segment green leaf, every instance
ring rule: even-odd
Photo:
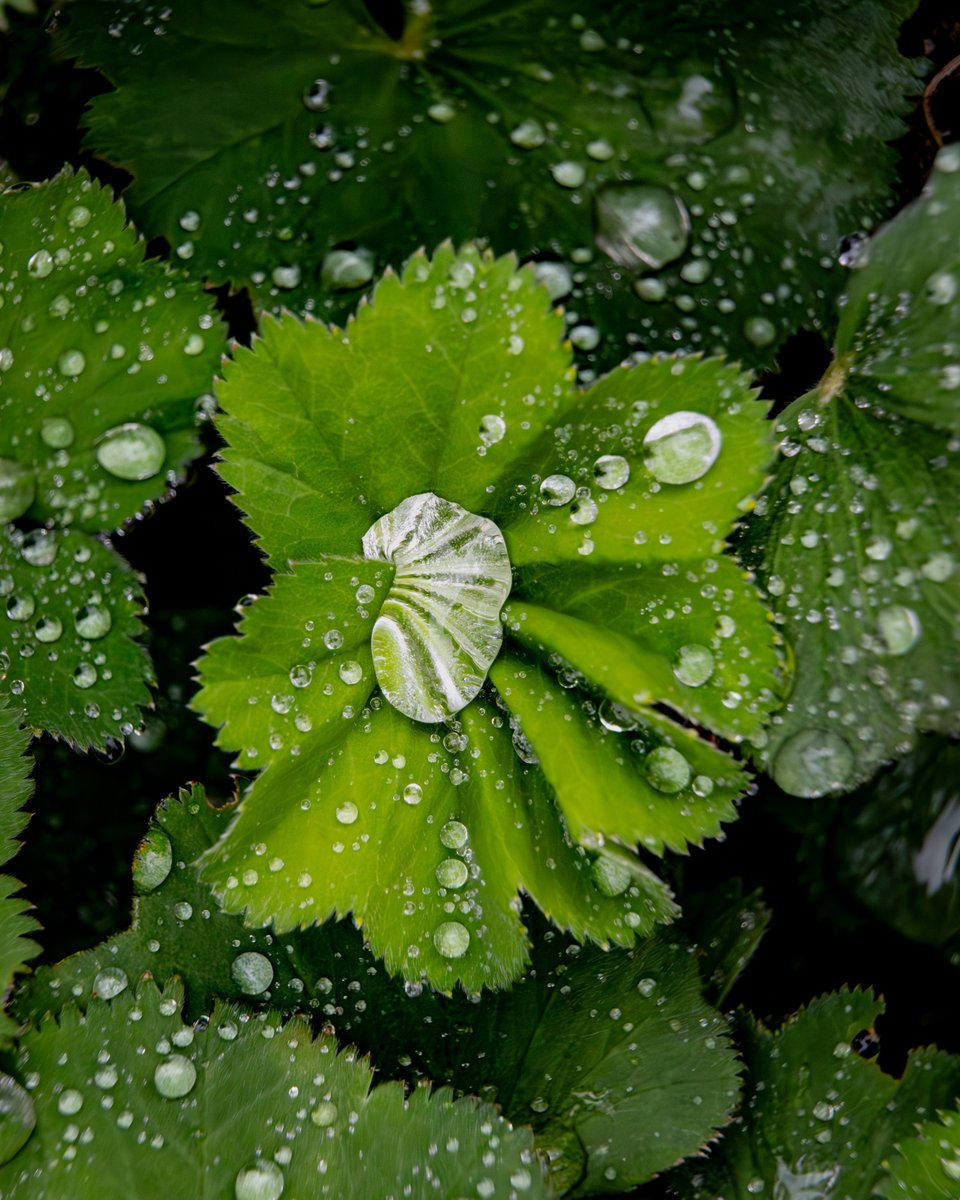
[[[863,247],[846,293],[836,336],[837,363],[846,369],[846,389],[880,409],[936,427],[960,431],[960,364],[957,360],[956,333],[960,319],[960,147],[954,144],[941,151],[925,192]]]
[[[269,1014],[254,1019],[243,1009],[217,1004],[208,1021],[184,1025],[179,1016],[181,996],[175,987],[161,993],[151,981],[143,981],[135,996],[129,987],[109,1000],[94,1001],[83,1015],[71,1007],[22,1036],[17,1052],[17,1073],[28,1085],[36,1113],[36,1131],[18,1155],[0,1171],[3,1195],[38,1200],[115,1200],[208,1194],[254,1198],[305,1195],[367,1198],[487,1195],[539,1197],[546,1193],[529,1131],[511,1129],[491,1106],[469,1099],[453,1101],[449,1091],[418,1089],[407,1098],[400,1083],[371,1088],[373,1071],[351,1051],[337,1053],[337,1043],[326,1034],[314,1041],[309,1023],[298,1017],[284,1024]]]
[[[554,298],[571,294],[570,323],[578,346],[593,349],[600,328],[614,335],[604,350],[619,357],[625,339],[655,348],[727,349],[751,362],[769,360],[775,345],[799,326],[832,321],[829,302],[842,283],[834,253],[843,234],[870,226],[885,212],[894,159],[884,142],[900,135],[906,95],[916,88],[916,69],[896,53],[897,31],[912,4],[856,0],[779,10],[765,4],[617,4],[583,17],[576,3],[516,5],[455,0],[429,8],[409,4],[401,36],[388,37],[359,0],[323,8],[286,0],[266,11],[254,1],[210,0],[170,9],[154,28],[142,2],[118,12],[107,0],[82,0],[63,9],[59,39],[62,52],[101,68],[118,90],[93,101],[88,146],[134,172],[129,204],[145,229],[164,236],[191,270],[212,279],[252,284],[263,307],[337,314],[386,262],[399,262],[417,245],[484,236],[501,252],[511,248],[546,259]]]
[[[125,222],[124,208],[82,171],[75,175],[66,169],[52,181],[0,195],[0,276],[9,290],[0,321],[0,520],[22,517],[94,531],[111,529],[166,492],[200,450],[196,434],[196,404],[208,391],[226,341],[209,302],[195,283],[186,283],[162,263],[144,259],[144,244]]]
[[[960,234],[960,159],[949,146],[939,157],[927,192],[876,238],[848,295],[835,361],[817,390],[796,401],[782,415],[783,454],[773,485],[759,503],[740,550],[762,578],[795,653],[797,667],[792,694],[760,756],[776,781],[788,793],[811,797],[848,789],[870,776],[881,762],[908,751],[918,730],[953,731],[960,702],[958,527],[955,502],[960,482],[957,439],[935,426],[954,426],[958,392],[950,399],[957,345],[944,340],[960,307],[943,304],[932,284],[924,296],[920,276],[930,265],[928,247],[955,242]],[[921,265],[911,292],[907,278],[914,255]],[[937,261],[950,267],[945,250]]]
[[[878,1194],[889,1200],[952,1200],[957,1194],[956,1184],[960,1179],[960,1114],[955,1111],[939,1113],[939,1121],[924,1122],[917,1136],[898,1145],[898,1154],[889,1162],[890,1178],[883,1180]]]
[[[84,1007],[135,979],[147,968],[157,977],[181,973],[188,1019],[201,1015],[217,996],[254,1005],[296,1006],[323,1017],[341,1038],[372,1054],[380,1077],[430,1079],[498,1102],[512,1122],[534,1125],[540,1146],[555,1165],[554,1181],[573,1186],[596,1191],[622,1190],[698,1150],[728,1114],[737,1096],[736,1061],[728,1046],[726,1022],[701,1000],[694,958],[679,939],[652,938],[631,951],[580,950],[539,923],[532,970],[510,990],[487,995],[482,1002],[423,990],[385,974],[352,926],[329,923],[276,938],[263,931],[244,931],[240,917],[220,912],[189,864],[216,839],[229,815],[208,807],[201,788],[194,788],[160,807],[134,862],[135,910],[132,928],[101,945],[23,979],[13,1009],[22,1022],[60,1012],[66,1000]],[[578,1152],[561,1156],[564,1145]]]
[[[57,532],[43,529],[24,534],[10,525],[0,532],[0,600],[6,608],[0,632],[0,661],[9,691],[24,709],[28,726],[35,732],[47,731],[82,748],[106,749],[109,740],[123,737],[140,724],[140,710],[149,704],[152,667],[144,647],[135,640],[142,630],[140,616],[143,606],[140,578],[108,544],[78,531]]]
[[[15,855],[19,847],[18,838],[29,818],[21,809],[34,790],[28,776],[33,764],[26,753],[30,738],[28,733],[21,728],[21,714],[0,696],[0,866],[5,866]],[[6,1015],[6,999],[16,972],[40,951],[40,947],[26,936],[39,928],[36,920],[26,915],[29,905],[22,897],[15,896],[21,885],[6,874],[0,876],[0,997],[4,1001],[0,1013],[0,1037],[7,1037],[15,1031],[17,1025]]]
[[[698,890],[683,898],[684,926],[698,948],[700,970],[708,1000],[713,1004],[722,1005],[754,955],[770,924],[772,913],[765,903],[760,888],[745,896],[741,879],[733,879],[708,890]]]
[[[557,315],[545,312],[531,270],[515,271],[514,261],[443,247],[432,261],[416,255],[400,279],[389,273],[344,333],[293,319],[267,320],[263,339],[229,365],[221,391],[224,473],[277,572],[269,595],[245,609],[239,637],[217,640],[202,661],[197,707],[244,768],[266,768],[245,797],[232,827],[206,858],[206,875],[229,910],[281,931],[352,911],[391,970],[440,987],[502,985],[519,975],[528,955],[516,901],[521,890],[576,938],[628,945],[674,912],[667,890],[633,852],[637,842],[657,854],[715,837],[747,783],[740,763],[701,731],[710,729],[734,742],[756,735],[781,689],[776,636],[751,584],[722,552],[724,535],[762,481],[768,451],[763,410],[737,369],[689,358],[648,361],[577,390]],[[514,567],[503,633],[506,644],[482,685],[501,638],[475,616],[496,611],[502,600],[487,590],[504,552]]]
[[[743,1022],[745,1089],[741,1117],[703,1166],[686,1169],[676,1181],[680,1194],[693,1200],[708,1200],[722,1194],[730,1200],[748,1200],[752,1195],[816,1196],[837,1195],[852,1200],[869,1200],[884,1175],[884,1161],[903,1140],[913,1134],[915,1123],[951,1101],[960,1089],[960,1059],[934,1050],[913,1051],[901,1081],[885,1074],[851,1049],[851,1041],[871,1026],[883,1007],[867,993],[844,991],[817,999],[774,1034],[749,1018]]]

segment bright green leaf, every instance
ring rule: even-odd
[[[185,282],[160,262],[144,260],[144,244],[125,222],[124,208],[83,172],[74,175],[66,170],[50,182],[0,195],[0,278],[8,292],[0,318],[0,521],[23,517],[95,531],[113,528],[165,492],[199,450],[196,432],[196,403],[208,392],[226,342],[209,303],[196,284]]]
[[[140,614],[143,604],[140,579],[108,544],[78,531],[60,532],[42,529],[25,534],[10,526],[0,532],[0,621],[0,661],[8,690],[25,712],[27,725],[36,732],[47,731],[80,747],[105,749],[110,738],[122,738],[140,724],[140,710],[150,702],[151,663],[144,647],[135,640],[141,632]]]
[[[263,339],[229,365],[221,392],[224,474],[278,573],[268,595],[245,609],[239,637],[216,641],[203,660],[197,706],[244,768],[266,769],[246,795],[232,827],[206,858],[207,877],[229,910],[283,930],[352,911],[391,970],[443,987],[503,985],[520,973],[528,953],[515,901],[522,890],[575,937],[628,945],[674,912],[666,889],[633,852],[637,843],[658,854],[716,837],[747,782],[741,765],[701,730],[712,730],[734,742],[757,734],[781,687],[775,634],[752,585],[723,553],[724,537],[762,480],[768,452],[763,411],[741,373],[716,361],[665,358],[618,371],[582,392],[575,387],[557,316],[545,311],[531,271],[447,245],[431,261],[416,255],[400,279],[390,273],[343,333],[290,317],[267,321]],[[501,603],[488,593],[504,545],[514,568],[501,652],[482,691],[483,676],[498,647],[473,617]],[[414,721],[395,684],[411,678],[425,717]],[[464,827],[459,841],[446,839],[449,821]]]
[[[953,731],[960,702],[960,584],[956,498],[960,489],[957,439],[936,425],[955,426],[960,391],[951,391],[957,348],[949,339],[960,305],[937,303],[943,293],[921,287],[930,244],[941,247],[937,262],[951,267],[944,246],[960,237],[960,158],[950,146],[940,154],[927,193],[876,237],[849,292],[835,363],[818,388],[789,407],[782,416],[783,454],[772,489],[760,500],[741,549],[761,575],[797,659],[793,692],[760,755],[775,780],[788,793],[810,797],[853,788],[883,761],[908,751],[917,730]],[[920,264],[913,292],[908,292],[914,255]]]
[[[924,1122],[917,1136],[898,1145],[898,1153],[889,1162],[890,1177],[883,1181],[878,1194],[890,1200],[954,1200],[960,1180],[960,1112],[940,1112],[938,1121]]]
[[[0,866],[5,866],[20,848],[17,840],[29,817],[21,810],[34,790],[28,776],[33,764],[26,754],[30,738],[28,733],[21,728],[21,714],[0,696]],[[39,928],[37,922],[26,915],[29,906],[23,898],[15,896],[21,885],[9,876],[0,874],[0,997],[3,1001],[3,1008],[0,1012],[0,1036],[6,1037],[14,1032],[16,1026],[6,1014],[6,998],[16,972],[30,959],[39,953],[39,947],[26,936]]]
[[[894,154],[884,143],[900,134],[906,95],[916,88],[916,70],[896,52],[897,31],[912,4],[854,0],[780,10],[767,4],[617,4],[582,17],[577,3],[408,5],[402,35],[391,39],[359,0],[329,6],[208,0],[166,10],[155,23],[148,5],[82,0],[63,9],[59,37],[62,51],[101,68],[118,90],[94,101],[88,146],[134,172],[129,203],[144,228],[167,237],[177,258],[206,278],[252,284],[264,306],[336,314],[382,267],[442,238],[488,237],[499,252],[511,248],[543,258],[554,298],[571,293],[571,337],[589,351],[604,331],[657,349],[686,347],[762,360],[796,327],[830,320],[828,300],[841,286],[835,254],[842,235],[871,225],[885,212]]]
[[[564,1160],[571,1186],[586,1172],[580,1189],[619,1190],[698,1150],[728,1114],[736,1097],[736,1061],[728,1046],[726,1023],[700,998],[695,959],[678,938],[654,937],[631,951],[580,950],[539,922],[532,971],[511,990],[486,995],[480,1004],[459,993],[450,997],[401,982],[378,965],[354,928],[331,923],[275,938],[264,931],[244,931],[240,917],[220,912],[189,864],[216,839],[229,815],[210,808],[198,787],[161,806],[134,860],[135,908],[133,927],[105,943],[24,978],[13,1005],[17,1019],[36,1021],[70,1001],[86,1008],[96,997],[123,990],[148,967],[156,977],[181,974],[188,1018],[199,1016],[218,996],[256,1006],[295,1006],[323,1017],[341,1038],[370,1053],[381,1076],[429,1079],[496,1100],[513,1122],[534,1125],[541,1147],[553,1157],[564,1143],[580,1150]]]
[[[960,1089],[960,1058],[931,1050],[914,1051],[902,1078],[898,1081],[858,1055],[851,1043],[868,1030],[883,1007],[867,993],[842,991],[816,1000],[774,1034],[748,1018],[744,1023],[745,1093],[740,1120],[712,1152],[706,1165],[687,1168],[677,1180],[679,1194],[692,1200],[712,1200],[721,1195],[731,1200],[746,1200],[755,1195],[794,1197],[842,1196],[850,1200],[869,1200],[885,1173],[882,1166],[897,1144],[913,1134],[915,1125],[951,1101]]]
[[[510,1129],[491,1106],[469,1099],[453,1101],[450,1092],[418,1089],[407,1098],[398,1082],[371,1089],[373,1071],[351,1051],[338,1053],[335,1040],[325,1035],[314,1041],[309,1023],[298,1017],[285,1024],[268,1014],[254,1019],[245,1010],[218,1004],[208,1020],[189,1025],[179,1019],[181,995],[146,982],[90,1004],[83,1015],[70,1007],[21,1038],[16,1059],[18,1077],[29,1085],[37,1120],[35,1134],[0,1174],[3,1196],[48,1200],[137,1200],[206,1194],[251,1200],[282,1195],[356,1197],[360,1200],[498,1195],[520,1198],[546,1194],[529,1131]]]

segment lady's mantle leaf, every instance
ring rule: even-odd
[[[179,1020],[180,994],[145,981],[134,997],[132,987],[91,1004],[83,1015],[70,1007],[21,1038],[15,1065],[36,1110],[36,1130],[23,1149],[0,1170],[0,1190],[12,1200],[151,1200],[171,1196],[235,1196],[240,1200],[277,1200],[282,1195],[384,1200],[417,1197],[503,1196],[516,1200],[546,1195],[530,1132],[512,1129],[491,1106],[469,1099],[453,1101],[450,1092],[419,1089],[406,1098],[400,1083],[371,1088],[372,1070],[352,1052],[337,1053],[337,1044],[326,1034],[314,1042],[309,1022],[297,1018],[284,1025],[269,1015],[253,1019],[246,1011],[219,1004],[209,1018],[187,1026]]]
[[[134,862],[135,908],[133,927],[98,947],[25,977],[12,1007],[17,1019],[38,1021],[47,1011],[57,1015],[67,1001],[84,1007],[125,990],[147,968],[159,978],[178,972],[186,992],[186,1016],[193,1020],[219,996],[251,1006],[295,1006],[323,1018],[339,1039],[370,1053],[381,1078],[427,1079],[496,1101],[515,1124],[531,1124],[553,1168],[554,1182],[599,1191],[622,1190],[698,1150],[728,1116],[737,1095],[737,1064],[728,1044],[726,1022],[702,1001],[693,957],[679,938],[656,936],[627,951],[581,950],[542,926],[533,951],[533,970],[509,990],[487,994],[481,1002],[420,989],[385,973],[350,923],[328,923],[274,938],[268,932],[244,930],[241,917],[219,911],[190,863],[215,840],[228,816],[206,805],[201,788],[161,805]]]
[[[28,777],[33,762],[25,756],[30,734],[20,728],[20,714],[0,696],[0,866],[5,866],[20,848],[17,839],[28,819],[21,809],[32,793],[32,784]],[[26,936],[38,928],[37,922],[25,914],[29,906],[24,899],[14,895],[21,885],[8,875],[0,875],[0,995],[4,1006],[0,1014],[0,1036],[9,1036],[16,1028],[6,1014],[6,997],[15,974],[25,962],[39,953],[39,947]]]
[[[106,749],[108,739],[124,736],[140,723],[139,710],[149,704],[152,668],[145,650],[135,639],[141,633],[142,585],[134,572],[109,545],[76,530],[61,532],[42,529],[25,534],[11,527],[0,529],[0,677],[16,704],[23,707],[27,725],[36,732],[46,731],[84,748]]]
[[[246,611],[241,638],[219,640],[204,660],[197,706],[246,768],[265,768],[221,843],[207,857],[207,874],[229,909],[282,930],[352,911],[391,970],[444,987],[500,985],[519,975],[527,954],[517,895],[525,890],[555,922],[581,938],[628,944],[674,911],[664,887],[632,853],[637,841],[657,853],[716,835],[745,784],[741,766],[675,714],[736,740],[755,735],[776,698],[778,663],[773,634],[754,592],[722,550],[724,533],[762,479],[768,451],[763,413],[742,376],[719,362],[667,359],[616,372],[582,393],[573,386],[569,347],[559,345],[560,318],[545,311],[532,271],[446,247],[431,261],[415,256],[401,279],[389,274],[344,334],[297,320],[270,321],[256,351],[241,351],[221,391],[226,477],[278,570],[271,593]],[[456,590],[486,578],[485,560],[465,557],[457,568],[406,581],[390,562],[362,557],[365,533],[412,496],[411,527],[424,547],[434,543],[430,494],[496,524],[514,568],[503,649],[477,699],[440,725],[411,721],[376,690],[375,623],[387,609],[428,638],[436,678],[445,677],[469,635],[457,614],[473,593]],[[450,603],[440,614],[424,588],[443,579]]]
[[[801,1197],[842,1196],[851,1200],[870,1200],[885,1174],[884,1161],[899,1143],[914,1133],[915,1124],[952,1101],[960,1088],[960,1059],[932,1050],[913,1051],[902,1079],[890,1078],[856,1051],[869,1051],[873,1022],[883,1007],[866,993],[845,991],[818,999],[774,1034],[749,1019],[744,1021],[745,1096],[739,1126],[727,1133],[705,1166],[687,1169],[678,1180],[679,1193],[690,1200],[712,1200],[719,1195],[745,1197],[756,1195]]]
[[[129,203],[146,230],[165,235],[186,266],[210,278],[252,283],[265,306],[334,314],[385,265],[443,237],[489,237],[497,248],[550,258],[543,270],[555,297],[573,294],[573,308],[609,331],[659,349],[685,347],[762,359],[795,327],[830,319],[827,302],[840,286],[835,256],[842,235],[871,225],[884,212],[893,154],[882,144],[902,131],[899,118],[917,73],[896,51],[897,27],[913,8],[906,0],[811,0],[785,9],[763,3],[611,4],[585,18],[576,2],[410,4],[399,38],[386,37],[359,0],[323,7],[290,0],[265,8],[255,0],[191,0],[155,12],[145,1],[81,0],[64,8],[59,36],[63,51],[103,70],[118,90],[93,102],[89,146],[134,172]],[[571,314],[582,349],[597,346],[598,329]]]
[[[817,390],[795,402],[782,416],[783,456],[773,485],[747,530],[744,556],[758,568],[795,650],[797,668],[793,692],[762,755],[782,789],[806,797],[847,789],[870,775],[881,761],[907,751],[917,729],[952,731],[960,705],[960,583],[956,498],[960,490],[956,429],[960,402],[960,350],[956,337],[960,315],[960,265],[943,247],[960,239],[960,147],[941,151],[927,191],[876,238],[864,258],[863,279],[854,278],[837,345],[837,359]]]
[[[199,449],[195,435],[197,400],[208,391],[225,343],[209,303],[195,284],[186,283],[160,262],[144,261],[144,245],[125,223],[123,207],[83,173],[64,172],[48,183],[0,194],[0,283],[5,301],[0,311],[0,521],[10,521],[24,515],[44,522],[97,531],[114,528],[164,491]]]
[[[890,1175],[882,1183],[878,1194],[889,1200],[954,1200],[960,1180],[960,1113],[956,1109],[952,1112],[940,1112],[938,1121],[925,1122],[920,1129],[917,1137],[902,1142],[898,1147],[898,1153],[888,1163]]]

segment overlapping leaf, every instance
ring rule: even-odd
[[[105,1200],[212,1194],[251,1200],[285,1194],[367,1198],[499,1196],[512,1199],[545,1196],[541,1165],[534,1155],[530,1131],[512,1129],[491,1106],[468,1099],[453,1101],[450,1092],[419,1089],[406,1098],[400,1083],[371,1088],[372,1070],[352,1052],[338,1053],[335,1040],[325,1035],[315,1041],[308,1022],[298,1018],[284,1024],[269,1014],[255,1020],[244,1010],[219,1004],[208,1019],[192,1025],[181,1023],[179,991],[145,982],[93,1002],[82,1015],[72,1007],[22,1037],[15,1064],[36,1111],[36,1129],[22,1150],[0,1170],[3,1196],[47,1200]]]
[[[199,449],[196,434],[196,404],[208,392],[225,343],[210,306],[196,284],[186,283],[159,261],[144,261],[144,246],[109,193],[85,176],[65,171],[48,183],[0,195],[0,279],[6,300],[0,311],[0,520],[9,521],[22,516],[94,532],[114,528],[164,492]]]
[[[863,1044],[858,1035],[868,1033],[883,1007],[865,992],[845,991],[816,1000],[774,1034],[749,1019],[744,1023],[745,1095],[738,1127],[726,1134],[705,1165],[684,1170],[676,1182],[681,1195],[695,1200],[760,1195],[807,1197],[841,1195],[852,1200],[869,1200],[886,1175],[885,1160],[898,1144],[913,1136],[917,1124],[951,1102],[960,1089],[960,1059],[931,1049],[913,1052],[902,1080],[896,1080],[857,1054],[851,1043]]]
[[[78,531],[58,532],[42,529],[25,535],[11,526],[0,530],[0,650],[0,676],[33,732],[48,731],[80,747],[105,749],[110,738],[121,738],[140,724],[139,710],[148,704],[152,668],[144,647],[134,640],[141,631],[141,580],[109,545]]]
[[[957,1185],[960,1180],[960,1113],[955,1111],[939,1113],[939,1120],[925,1121],[916,1137],[903,1142],[889,1164],[890,1177],[883,1181],[879,1194],[889,1200],[953,1200],[957,1193]]]
[[[613,373],[582,393],[574,388],[559,317],[545,312],[531,271],[446,247],[432,260],[415,256],[401,279],[389,274],[345,334],[291,318],[269,323],[254,351],[241,351],[220,393],[227,449],[223,469],[277,573],[271,592],[246,611],[240,639],[221,639],[204,659],[198,707],[245,768],[267,768],[245,799],[235,823],[207,859],[207,873],[229,909],[282,930],[352,911],[391,970],[441,986],[502,984],[518,974],[526,958],[525,933],[515,907],[521,890],[575,937],[627,945],[673,911],[666,889],[631,851],[638,842],[657,853],[716,835],[745,783],[739,763],[676,714],[735,741],[756,736],[779,688],[773,632],[750,584],[722,550],[725,531],[762,480],[768,451],[763,413],[742,375],[719,361],[664,359]],[[362,557],[364,532],[387,511],[428,491],[498,525],[514,568],[504,647],[487,688],[446,724],[426,725],[405,716],[377,690],[371,632],[395,579],[392,564]],[[694,426],[690,483],[660,481],[676,472],[644,438],[664,419]]]
[[[744,554],[760,571],[798,661],[793,693],[762,755],[775,779],[787,791],[808,797],[849,788],[872,773],[880,762],[909,750],[916,729],[952,731],[960,704],[958,529],[955,499],[960,489],[956,430],[960,401],[960,257],[960,147],[942,150],[925,194],[879,234],[862,257],[843,312],[835,363],[817,390],[795,402],[782,416],[783,453],[776,480],[749,529]]]
[[[28,775],[33,762],[25,756],[29,735],[20,728],[20,713],[0,696],[0,866],[5,866],[16,853],[18,845],[17,839],[28,819],[21,809],[33,791]],[[29,905],[22,897],[14,896],[21,885],[9,876],[0,874],[0,994],[4,1006],[0,1016],[0,1035],[7,1036],[16,1028],[6,1014],[6,997],[16,971],[39,952],[39,947],[26,936],[38,928],[36,921],[25,915]]]
[[[471,0],[408,6],[402,32],[388,37],[359,0],[328,6],[204,0],[153,9],[146,1],[78,0],[63,10],[59,36],[63,52],[102,69],[118,90],[94,102],[88,145],[135,173],[129,201],[144,229],[167,236],[179,260],[205,277],[252,283],[263,305],[334,313],[383,266],[444,237],[490,237],[495,248],[544,256],[554,295],[572,294],[570,319],[584,350],[597,345],[597,326],[615,334],[618,357],[625,337],[655,348],[727,349],[756,362],[799,325],[832,320],[828,300],[840,287],[835,255],[842,235],[871,225],[885,212],[893,155],[883,143],[899,134],[906,95],[916,88],[916,70],[896,52],[897,28],[913,5],[872,0],[810,1],[783,10],[767,5],[620,3],[583,16],[577,3],[479,4]]]
[[[229,816],[206,805],[202,789],[194,788],[160,807],[133,864],[137,897],[132,928],[103,944],[25,978],[14,1001],[13,1014],[23,1023],[60,1012],[66,1002],[86,1007],[98,997],[126,987],[147,968],[158,978],[181,975],[188,1020],[203,1014],[217,997],[256,1006],[296,1007],[322,1016],[339,1038],[371,1054],[381,1078],[427,1079],[498,1102],[512,1122],[533,1125],[558,1190],[620,1191],[698,1150],[728,1115],[737,1096],[736,1061],[728,1045],[726,1022],[702,1001],[694,957],[680,938],[653,937],[632,951],[583,950],[539,925],[532,971],[511,990],[488,995],[479,1003],[406,985],[384,971],[348,922],[294,932],[278,940],[265,931],[244,930],[240,916],[221,913],[189,864],[215,840]]]

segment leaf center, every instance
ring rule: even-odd
[[[430,724],[448,720],[469,704],[479,692],[500,649],[503,635],[500,613],[511,589],[512,573],[505,540],[496,524],[430,492],[411,496],[374,523],[362,539],[365,559],[392,563],[396,569],[393,584],[372,630],[371,645],[377,681],[388,702],[409,718]]]

